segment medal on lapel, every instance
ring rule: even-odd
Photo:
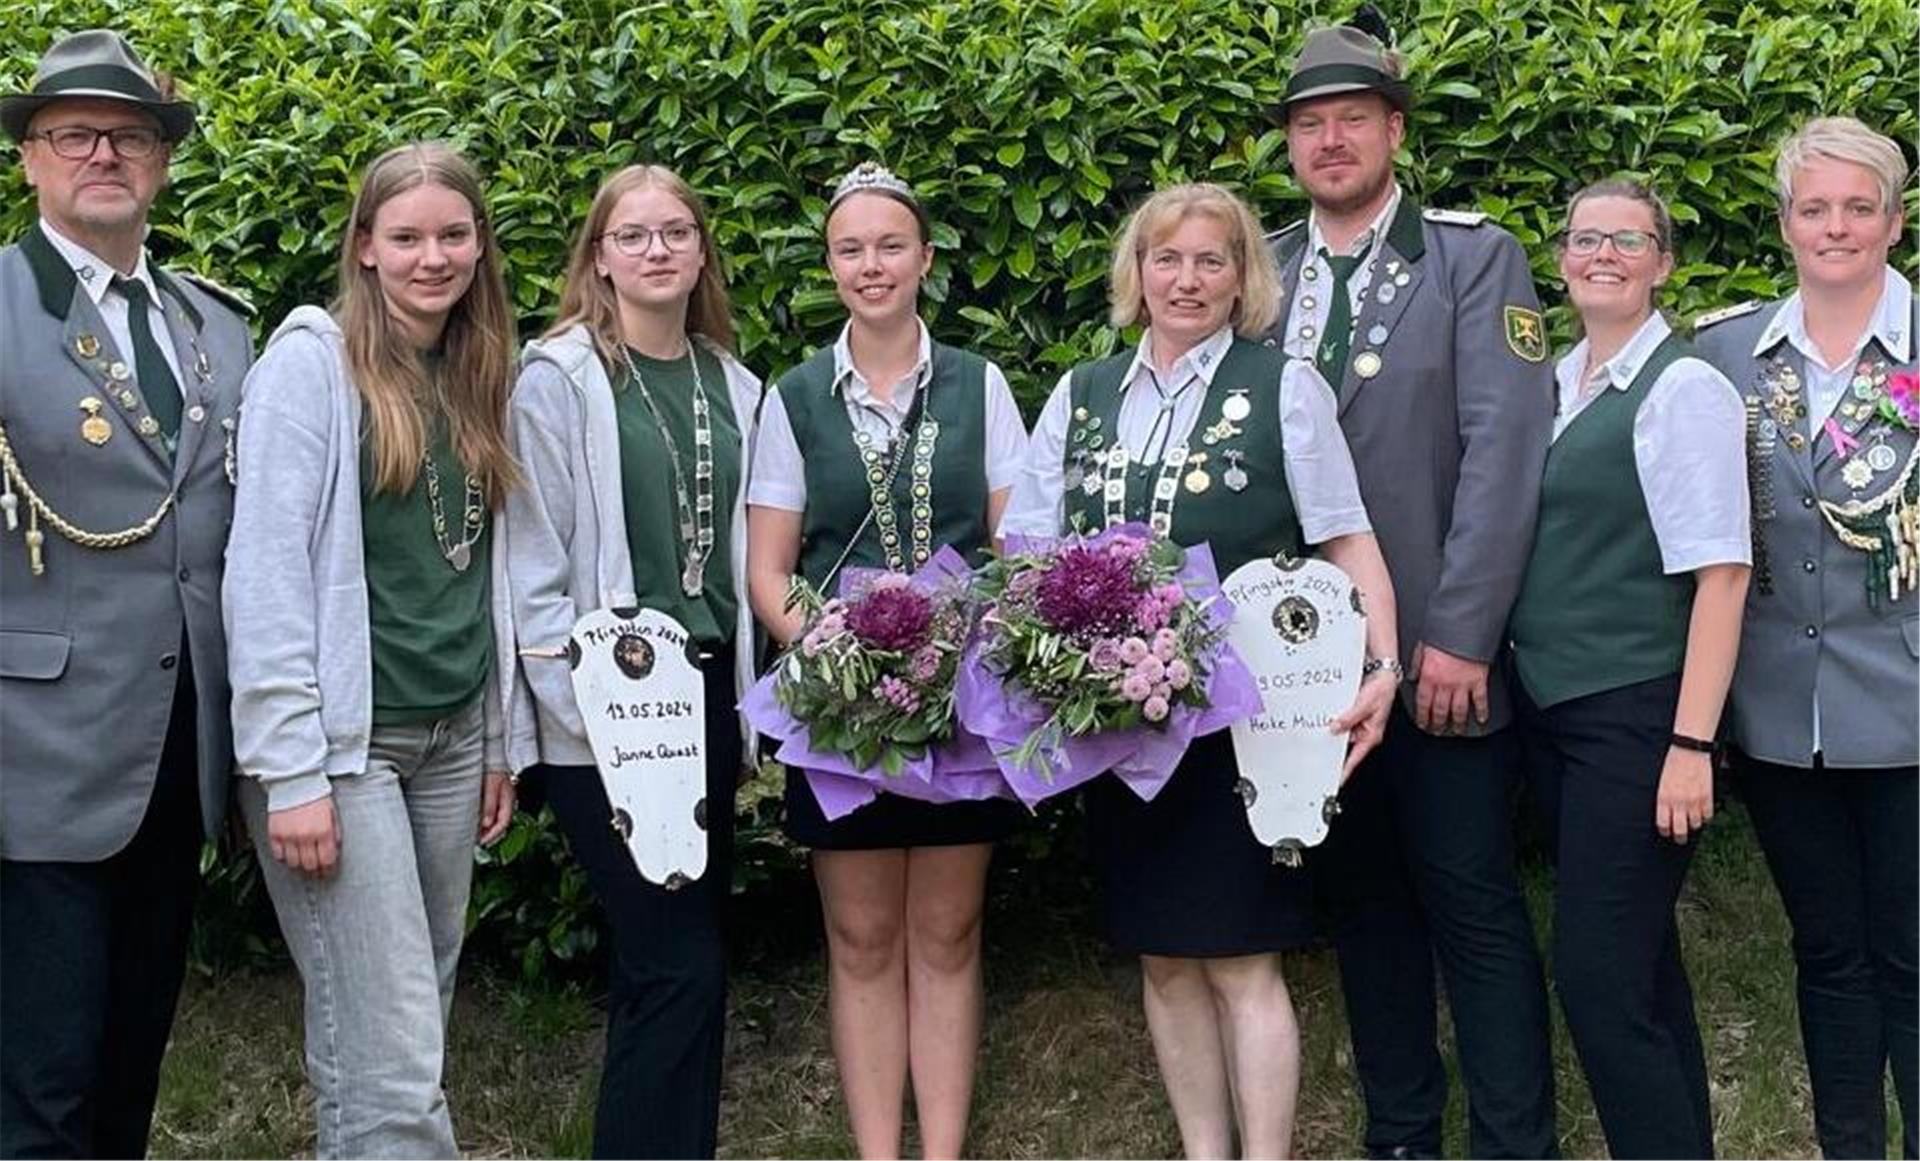
[[[89,444],[96,447],[106,444],[112,436],[112,425],[100,415],[104,405],[101,400],[93,396],[86,396],[79,401],[78,406],[84,417],[81,422],[79,430],[82,439]]]

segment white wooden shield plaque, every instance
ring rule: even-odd
[[[705,718],[703,675],[688,656],[688,633],[671,617],[657,610],[597,610],[582,616],[572,631],[568,652],[574,691],[613,814],[611,825],[620,832],[639,871],[648,881],[675,889],[702,876],[707,862]]]
[[[1323,841],[1337,804],[1347,737],[1330,732],[1328,723],[1351,705],[1359,686],[1365,647],[1365,616],[1358,592],[1344,571],[1323,560],[1286,558],[1281,564],[1267,558],[1247,563],[1226,578],[1222,589],[1235,608],[1228,638],[1255,678],[1263,700],[1262,712],[1231,727],[1241,779],[1239,785],[1255,838],[1273,850],[1275,861],[1298,867],[1304,849]]]

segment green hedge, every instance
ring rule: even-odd
[[[411,137],[440,136],[462,143],[484,167],[523,328],[537,331],[554,303],[567,238],[603,173],[637,159],[672,165],[711,198],[750,366],[777,373],[832,334],[839,314],[817,240],[824,193],[854,161],[877,155],[917,185],[930,205],[940,248],[926,307],[935,333],[996,357],[1030,409],[1062,369],[1115,343],[1103,320],[1107,241],[1127,208],[1158,182],[1204,177],[1243,189],[1273,227],[1303,212],[1280,134],[1266,118],[1305,27],[1346,14],[1352,4],[1163,0],[694,0],[617,5],[600,0],[182,0],[172,5],[75,0],[0,0],[0,87],[17,88],[56,33],[102,23],[126,30],[152,61],[177,72],[202,105],[202,130],[176,158],[173,190],[157,208],[155,247],[251,294],[267,327],[294,305],[327,297],[334,249],[357,169],[386,146]],[[1580,183],[1624,169],[1650,178],[1672,201],[1681,236],[1670,304],[1681,314],[1778,290],[1784,279],[1768,162],[1773,143],[1815,112],[1852,112],[1912,146],[1919,16],[1908,0],[1639,0],[1411,0],[1391,6],[1419,96],[1403,164],[1404,181],[1428,204],[1486,210],[1525,242],[1549,304],[1560,298],[1548,245],[1566,195]],[[583,899],[551,835],[531,828],[514,839],[513,867],[482,877],[475,916],[533,964],[590,950]],[[792,858],[766,825],[770,812],[753,814],[743,832],[743,875],[778,873]],[[0,236],[15,237],[32,219],[31,197],[13,166],[0,179]]]

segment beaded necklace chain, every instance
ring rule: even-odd
[[[689,490],[683,458],[670,428],[624,343],[620,349],[628,373],[666,443],[671,465],[678,529],[684,553],[681,581],[683,593],[689,597],[701,596],[704,586],[704,571],[715,544],[713,439],[710,408],[693,342],[689,339],[687,357],[693,378],[692,405],[694,436],[693,488]]]
[[[864,466],[869,489],[870,516],[880,538],[889,571],[905,572],[908,558],[903,554],[893,489],[903,462],[910,459],[910,547],[912,567],[917,570],[930,558],[932,550],[932,465],[940,429],[938,421],[922,414],[930,384],[917,395],[905,425],[885,449],[877,447],[871,436],[856,425],[853,434]]]
[[[483,491],[477,478],[469,472],[465,477],[460,540],[454,541],[449,538],[441,494],[440,478],[429,441],[423,460],[434,536],[442,556],[456,572],[464,572],[471,566],[471,548],[483,533],[486,511]]]
[[[1158,536],[1170,535],[1173,508],[1178,496],[1178,478],[1189,457],[1189,446],[1183,441],[1168,448],[1160,464],[1152,489],[1148,521],[1150,529]],[[1133,458],[1125,447],[1117,444],[1107,454],[1102,465],[1103,519],[1104,527],[1113,527],[1126,521],[1127,477]]]

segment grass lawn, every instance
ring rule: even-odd
[[[1110,956],[1093,931],[1084,891],[1061,888],[1061,871],[1009,858],[1000,867],[987,932],[988,1016],[969,1147],[981,1157],[1172,1157],[1180,1152],[1177,1131],[1164,1101],[1140,1007],[1138,967]],[[1743,812],[1733,803],[1709,830],[1681,904],[1682,929],[1710,1063],[1718,1145],[1722,1157],[1816,1156],[1806,1078],[1795,1020],[1786,923]],[[853,1154],[827,1040],[819,920],[808,880],[796,879],[781,898],[752,899],[742,909],[720,1140],[723,1156],[841,1157]],[[163,1081],[153,1148],[155,1156],[270,1157],[312,1153],[311,1111],[301,1072],[298,979],[288,970],[195,977],[185,995]],[[585,1156],[589,1150],[602,1027],[590,986],[515,986],[477,967],[468,971],[456,1004],[448,1083],[461,1146],[476,1157]],[[1305,1070],[1295,1148],[1304,1156],[1352,1156],[1361,1144],[1361,1110],[1351,1076],[1340,991],[1330,951],[1289,956],[1287,973],[1303,1028]],[[1604,1144],[1563,1028],[1555,1023],[1562,1151],[1569,1157],[1604,1157]],[[1456,1084],[1447,1119],[1449,1156],[1465,1153],[1464,1106]],[[1546,932],[1546,873],[1528,874],[1537,923]]]

